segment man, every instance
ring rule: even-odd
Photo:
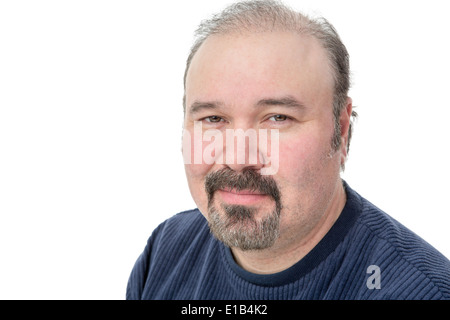
[[[339,178],[347,157],[351,137],[352,101],[348,96],[349,82],[348,54],[334,28],[325,20],[312,20],[274,1],[249,1],[232,5],[200,26],[186,66],[184,107],[185,111],[183,152],[189,188],[198,209],[180,213],[164,222],[154,231],[131,273],[127,289],[127,299],[450,299],[449,260],[424,241],[359,195]]]

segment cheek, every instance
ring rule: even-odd
[[[312,121],[305,124],[294,132],[285,135],[280,138],[280,171],[284,171],[288,174],[295,176],[306,170],[320,170],[327,166],[326,161],[332,149],[331,145],[331,141],[333,134],[333,128],[331,121]]]
[[[277,178],[280,183],[280,189],[284,201],[283,205],[289,207],[293,207],[295,203],[307,208],[311,201],[322,188],[322,184],[331,178],[335,173],[337,166],[332,163],[335,159],[330,159],[328,155],[331,149],[330,140],[321,136],[310,133],[303,136],[290,137],[280,141],[280,163]]]
[[[287,177],[293,177],[298,175],[302,172],[304,167],[310,162],[316,152],[314,145],[310,138],[293,137],[293,138],[284,139],[280,140],[279,155],[280,166],[279,171],[280,175]]]
[[[184,130],[183,137],[183,144],[182,146],[183,158],[188,185],[192,198],[201,212],[205,215],[207,211],[208,202],[204,184],[206,175],[212,170],[213,164],[204,163],[203,155],[205,148],[209,144],[202,141],[203,133],[202,131],[189,130]]]
[[[187,179],[189,189],[192,197],[197,206],[204,215],[207,208],[207,197],[206,192],[204,186],[204,180],[206,175],[209,171],[208,170],[209,166],[194,164],[185,164],[185,171]]]

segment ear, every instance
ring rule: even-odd
[[[341,111],[340,117],[341,139],[341,165],[344,165],[345,161],[347,157],[349,136],[351,120],[353,106],[352,105],[352,99],[348,96],[345,108]]]

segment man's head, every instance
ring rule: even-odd
[[[197,40],[188,59],[184,80],[185,84],[184,106],[185,110],[184,128],[192,141],[189,146],[194,146],[198,137],[194,132],[196,124],[201,123],[203,131],[224,132],[231,130],[255,130],[260,141],[264,131],[277,131],[277,141],[268,139],[268,146],[261,145],[256,151],[258,162],[240,161],[216,161],[205,163],[186,164],[186,172],[191,193],[200,210],[206,217],[214,234],[227,245],[245,250],[264,249],[275,245],[298,240],[310,233],[320,222],[332,203],[332,199],[340,183],[339,171],[346,159],[350,135],[351,101],[347,96],[349,85],[348,54],[332,26],[324,20],[314,21],[273,1],[251,1],[236,4],[201,25],[197,32]],[[271,155],[268,150],[276,150],[280,167],[274,175],[262,177],[261,172]],[[228,143],[221,143],[222,149],[214,149],[212,157],[223,159]],[[199,150],[205,155],[206,147]],[[278,148],[269,149],[275,143]]]

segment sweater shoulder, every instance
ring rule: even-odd
[[[183,211],[174,215],[163,222],[156,230],[163,228],[167,228],[167,227],[176,229],[181,231],[185,230],[189,230],[192,225],[201,225],[207,222],[198,209],[192,209],[190,210]]]
[[[424,299],[432,297],[435,299],[450,299],[450,261],[441,253],[422,238],[367,200],[361,197],[362,201],[362,213],[357,222],[361,227],[375,239],[377,244],[373,249],[373,261],[378,261],[385,266],[385,276],[393,282],[404,281],[404,286],[397,286],[400,290],[393,294],[392,298]],[[412,282],[417,286],[428,287],[420,290],[413,287]],[[409,282],[409,290],[401,290],[406,288],[405,287]],[[429,291],[427,296],[426,290]]]
[[[195,257],[210,240],[209,228],[205,219],[198,209],[193,209],[176,214],[163,222],[155,228],[148,240],[144,250],[138,258],[132,270],[127,286],[126,298],[133,300],[146,298],[149,294],[146,289],[151,288],[161,283],[158,279],[165,278],[170,279],[169,275],[177,274],[178,266],[180,261],[188,262]]]
[[[199,238],[209,234],[209,229],[206,220],[197,208],[178,213],[161,223],[153,232],[149,240],[152,244],[153,250],[159,250],[175,249],[175,251],[180,251],[188,246],[192,247],[194,244],[198,244]]]

